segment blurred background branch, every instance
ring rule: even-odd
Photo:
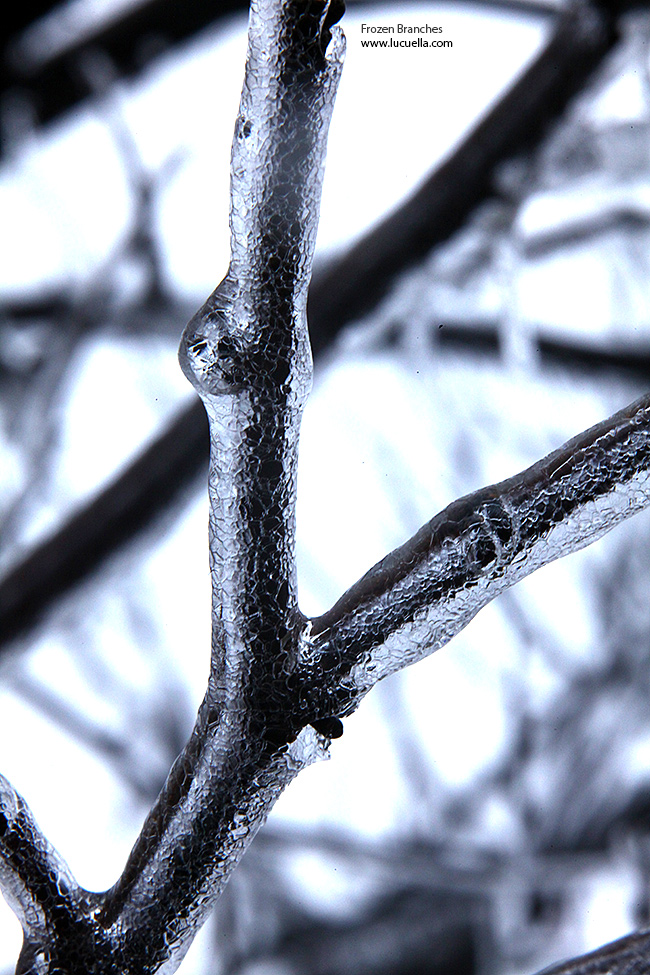
[[[177,336],[203,295],[178,286],[166,237],[167,206],[201,153],[182,133],[155,149],[133,100],[170,64],[227,58],[229,37],[243,29],[245,4],[194,4],[179,17],[177,4],[153,2],[115,5],[102,14],[73,4],[12,8],[2,44],[0,198],[14,251],[26,226],[34,267],[44,226],[31,224],[27,198],[67,239],[71,269],[58,277],[45,272],[31,287],[0,287],[0,429],[2,434],[0,640],[2,766],[86,885],[108,886],[192,724],[207,666],[207,558],[204,553],[205,510],[199,498],[208,449],[203,413],[179,382],[172,392]],[[359,46],[357,22],[405,17],[444,23],[459,49],[469,45],[471,23],[486,36],[485,63],[474,67],[487,90],[488,67],[506,56],[508,25],[533,24],[539,41],[517,75],[427,164],[382,216],[337,247],[322,247],[310,297],[310,319],[317,364],[315,394],[305,421],[300,513],[301,596],[307,612],[322,612],[364,570],[455,497],[512,473],[641,393],[650,370],[648,4],[456,3],[472,20],[455,22],[445,4],[395,5],[349,3],[350,72]],[[649,921],[647,661],[648,519],[504,598],[446,654],[394,679],[352,719],[331,765],[286,797],[227,889],[216,919],[185,964],[187,973],[386,972],[528,973]],[[125,216],[95,260],[55,177],[53,145],[79,117],[102,130],[98,160],[113,160],[115,179],[95,161],[76,180]],[[389,144],[396,117],[415,101],[422,129],[434,129],[452,94],[416,87],[403,61],[392,71],[397,109],[382,106]],[[173,235],[190,254],[194,236],[208,252],[215,219],[206,198],[203,224]],[[364,51],[354,126],[374,95]],[[351,159],[345,160],[348,195],[338,191],[345,209],[354,194]],[[101,383],[108,361],[121,367],[111,390]],[[384,150],[364,162],[366,181],[379,170]],[[18,219],[9,205],[9,190],[24,196]],[[12,932],[0,927],[11,970]],[[108,460],[105,468],[94,461],[97,443]],[[110,195],[119,183],[126,203]]]

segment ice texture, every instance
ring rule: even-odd
[[[496,595],[543,565],[583,547],[650,503],[650,397],[645,397],[577,437],[520,474],[454,502],[405,543],[376,565],[323,616],[313,620],[305,658],[316,671],[319,667],[333,677],[333,687],[324,691],[322,707],[333,708],[332,700],[324,704],[328,692],[337,700],[337,714],[349,713],[376,681],[426,656],[448,642]]]
[[[24,802],[0,776],[0,886],[22,922],[26,942],[16,971],[22,975],[170,975],[177,969],[195,934],[280,793],[304,767],[326,755],[329,738],[340,733],[340,718],[352,712],[376,681],[440,648],[493,597],[543,564],[585,545],[650,502],[650,400],[648,396],[578,437],[521,474],[453,503],[360,579],[324,616],[307,621],[297,605],[294,547],[297,451],[301,413],[312,379],[305,306],[317,225],[328,126],[343,58],[344,38],[335,24],[343,9],[337,0],[257,0],[252,4],[247,69],[232,151],[231,263],[226,277],[189,324],[181,344],[181,365],[205,404],[210,421],[210,566],[213,587],[211,672],[191,738],[176,762],[115,887],[101,895],[83,891],[39,830]],[[589,971],[624,971],[605,962]],[[629,938],[618,955],[625,961],[630,944]]]
[[[25,945],[18,971],[39,973],[147,975],[175,971],[226,881],[281,791],[303,767],[327,753],[327,737],[309,726],[309,714],[286,704],[295,701],[297,650],[305,624],[297,606],[294,549],[297,445],[302,408],[311,385],[312,368],[306,318],[306,300],[317,228],[328,127],[343,60],[344,36],[334,25],[344,10],[339,0],[253,0],[246,72],[232,150],[231,263],[227,276],[186,328],[179,352],[182,368],[205,402],[211,426],[210,505],[210,560],[213,588],[211,673],[191,739],[177,760],[115,887],[101,896],[88,895],[74,884],[7,783],[0,826],[9,823],[0,839],[0,881],[23,922]]]

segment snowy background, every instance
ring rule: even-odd
[[[592,948],[648,920],[650,745],[647,694],[650,675],[649,518],[639,517],[587,551],[543,570],[489,607],[446,650],[378,687],[352,716],[328,763],[309,769],[287,790],[181,969],[186,974],[432,972],[531,973],[555,959]],[[299,584],[303,611],[321,613],[368,568],[454,498],[514,473],[642,393],[650,338],[650,85],[648,70],[649,19],[630,14],[622,41],[542,145],[501,168],[496,196],[473,213],[461,233],[394,281],[388,295],[319,359],[301,441],[298,523]],[[24,104],[4,110],[10,146],[0,162],[0,570],[6,575],[110,481],[187,406],[193,395],[176,364],[176,345],[185,322],[226,270],[229,146],[243,72],[246,18],[233,14],[156,59],[135,80],[120,80],[99,51],[83,65],[97,95],[47,127],[35,127]],[[191,727],[208,672],[209,622],[206,491],[196,478],[170,510],[47,609],[36,625],[0,646],[0,769],[24,795],[43,829],[85,887],[102,890],[116,881],[150,804]],[[514,4],[412,3],[351,4],[344,21],[349,51],[331,132],[317,259],[323,267],[400,203],[459,142],[541,50],[552,20]],[[362,49],[360,24],[442,24],[453,49],[385,51]],[[76,0],[23,40],[23,56],[37,58],[62,36],[123,7]],[[11,912],[0,905],[0,972],[11,972],[22,940]],[[548,358],[545,348],[586,350],[587,356]]]

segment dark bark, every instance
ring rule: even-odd
[[[44,611],[64,593],[89,574],[111,553],[138,535],[173,500],[196,478],[197,472],[205,468],[208,434],[205,412],[198,400],[182,412],[157,439],[102,492],[70,517],[58,532],[37,547],[5,576],[0,585],[0,642],[6,644],[42,619]]]
[[[51,121],[93,94],[82,69],[83,59],[98,51],[109,58],[119,77],[128,78],[137,75],[150,60],[172,46],[184,41],[220,18],[234,12],[248,10],[248,0],[222,0],[216,5],[213,0],[194,0],[180,9],[177,0],[146,0],[129,8],[119,19],[110,19],[92,34],[75,39],[58,54],[41,62],[32,62],[21,53],[19,32],[30,24],[30,14],[45,13],[56,4],[36,4],[24,12],[25,16],[16,16],[5,26],[3,44],[0,54],[0,98],[13,91],[30,100],[39,122],[43,124]],[[0,143],[0,157],[4,148]]]

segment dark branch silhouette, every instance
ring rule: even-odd
[[[308,308],[312,349],[316,359],[330,347],[346,323],[374,303],[396,273],[431,246],[447,239],[468,217],[473,208],[493,192],[492,177],[497,163],[541,140],[551,120],[561,114],[573,94],[584,83],[614,43],[617,34],[609,8],[601,15],[584,3],[561,14],[544,50],[512,89],[416,194],[333,265],[315,274],[310,288]],[[205,468],[209,443],[203,411],[194,403],[98,496],[83,507],[50,538],[41,543],[0,582],[0,647],[35,625],[54,600],[82,578],[127,539],[157,518]],[[547,360],[628,368],[644,372],[647,360],[642,356],[576,349],[543,339],[542,354]],[[474,347],[499,348],[495,327],[455,328],[451,321],[438,334],[442,342],[468,343]]]
[[[39,830],[20,795],[0,776],[0,883],[21,922],[25,940],[16,975],[88,975],[172,975],[280,793],[302,769],[326,755],[330,738],[341,733],[341,722],[378,681],[445,645],[493,598],[541,566],[585,546],[650,504],[650,395],[582,433],[522,473],[454,502],[374,567],[319,618],[307,619],[298,607],[294,550],[297,454],[301,414],[311,385],[312,366],[306,315],[329,122],[343,62],[344,36],[336,25],[344,10],[339,0],[257,0],[252,5],[245,81],[233,140],[231,178],[231,262],[225,278],[188,325],[181,343],[180,364],[202,398],[210,424],[210,560],[213,589],[211,670],[207,689],[190,739],[173,766],[115,887],[96,895],[82,889]],[[649,966],[648,935],[640,933],[551,971],[573,975],[645,971]],[[150,460],[140,472],[153,488],[158,476]],[[125,515],[116,507],[104,513],[116,530]],[[459,924],[460,943],[467,944],[467,924]]]

